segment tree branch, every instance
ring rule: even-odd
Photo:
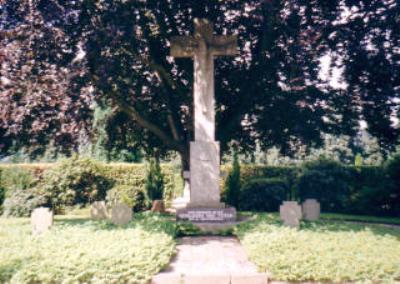
[[[150,131],[160,139],[168,146],[172,149],[182,153],[186,151],[185,146],[180,143],[168,135],[161,129],[156,125],[145,119],[137,112],[135,108],[129,105],[118,96],[110,92],[109,94],[121,110],[131,117],[142,127]]]

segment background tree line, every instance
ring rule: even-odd
[[[96,144],[107,153],[118,153],[123,149],[130,153],[154,154],[154,150],[164,156],[172,150],[180,154],[184,168],[188,168],[188,145],[193,136],[192,115],[192,61],[169,58],[169,37],[191,33],[194,17],[207,18],[214,22],[217,34],[238,34],[240,53],[236,58],[218,58],[216,65],[217,136],[225,153],[233,141],[239,145],[239,152],[251,154],[258,146],[263,151],[276,147],[282,153],[290,155],[302,148],[321,147],[326,134],[345,135],[353,139],[360,130],[360,121],[364,121],[369,134],[376,139],[382,153],[386,154],[395,148],[399,132],[393,120],[399,116],[400,68],[399,5],[395,0],[375,1],[305,1],[301,0],[201,1],[117,1],[9,0],[1,3],[1,69],[0,152],[6,155],[24,148],[31,157],[42,155],[50,145],[59,153],[68,155],[81,145]],[[330,59],[325,77],[321,77],[321,60],[325,57]],[[339,87],[330,85],[335,72]]]

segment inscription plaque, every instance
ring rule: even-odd
[[[231,222],[236,221],[236,212],[235,208],[231,207],[227,208],[184,208],[177,211],[177,220],[180,221],[203,222]]]

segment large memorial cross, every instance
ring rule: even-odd
[[[232,56],[237,54],[237,36],[213,35],[213,27],[212,23],[205,19],[194,19],[195,30],[193,36],[180,36],[171,38],[171,47],[170,54],[174,57],[191,57],[194,61],[194,131],[195,141],[190,142],[190,202],[187,207],[217,208],[224,207],[220,200],[219,177],[220,173],[219,148],[219,144],[215,139],[215,107],[214,84],[214,58],[217,56]]]

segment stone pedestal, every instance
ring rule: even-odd
[[[40,208],[34,209],[31,215],[31,219],[32,231],[33,234],[40,234],[45,232],[49,230],[49,229],[53,224],[53,213],[49,208],[41,207]]]
[[[302,217],[302,209],[300,205],[297,202],[293,201],[284,201],[282,206],[281,204],[280,209],[280,217],[284,224],[284,225],[292,227],[297,227],[297,229],[300,225],[300,221]]]
[[[190,143],[190,202],[187,207],[196,208],[224,208],[225,206],[220,200],[219,175],[220,177],[219,142],[211,141],[195,141]]]
[[[236,221],[236,209],[232,207],[224,208],[200,208],[185,208],[177,210],[177,221],[187,221],[203,223],[202,222],[208,223],[215,222],[232,222]]]
[[[98,220],[107,219],[108,217],[108,213],[105,201],[96,201],[92,203],[90,211],[91,217],[93,219]]]
[[[122,204],[118,203],[112,208],[111,215],[111,220],[113,224],[118,225],[124,225],[128,223],[132,220],[132,208],[131,208],[125,204]]]
[[[303,214],[303,218],[308,221],[315,221],[319,219],[320,215],[320,203],[315,199],[307,199],[303,202],[302,206]]]

